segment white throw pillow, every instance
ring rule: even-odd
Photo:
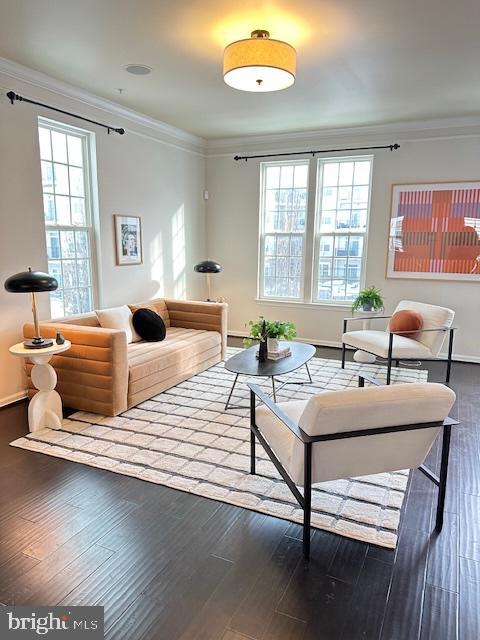
[[[132,320],[133,315],[130,309],[126,304],[122,306],[99,310],[95,312],[97,316],[99,323],[102,328],[107,328],[121,330],[125,331],[126,334],[127,344],[141,340],[141,338],[134,329]]]

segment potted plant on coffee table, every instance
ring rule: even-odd
[[[296,327],[292,322],[280,321],[267,322],[267,346],[268,352],[277,353],[280,349],[280,340],[292,341],[296,336]]]
[[[353,302],[351,308],[353,312],[360,310],[367,312],[379,311],[384,309],[384,301],[381,295],[381,291],[374,286],[372,286],[364,289],[360,292]]]
[[[255,341],[259,341],[259,361],[265,361],[268,352],[279,352],[279,340],[293,340],[296,336],[296,328],[293,322],[277,321],[268,321],[261,315],[258,320],[248,322],[249,332],[249,336],[242,341],[246,348],[250,347]]]

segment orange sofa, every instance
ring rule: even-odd
[[[165,341],[157,342],[135,342],[127,344],[125,331],[101,328],[94,312],[56,321],[40,323],[41,333],[43,337],[55,337],[56,331],[60,331],[73,344],[69,350],[52,358],[51,363],[57,372],[58,380],[57,389],[66,407],[105,415],[114,416],[225,359],[227,331],[227,304],[166,299],[161,298],[130,306],[132,312],[139,307],[152,309],[162,316],[167,328]],[[32,365],[26,362],[30,398],[36,392],[30,377]],[[34,337],[34,329],[31,323],[24,326],[24,338]]]

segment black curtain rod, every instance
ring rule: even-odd
[[[234,156],[235,161],[243,160],[247,161],[251,159],[279,157],[305,155],[311,155],[314,157],[318,154],[323,154],[337,152],[366,151],[373,150],[388,149],[391,151],[399,149],[400,145],[397,143],[394,144],[377,146],[334,149],[325,150],[307,151],[291,152],[281,153],[265,154],[246,156]]]
[[[5,94],[9,99],[12,105],[13,105],[15,101],[21,101],[55,111],[74,118],[82,120],[107,129],[108,135],[112,131],[122,135],[125,133],[125,129],[121,128],[116,128],[87,118],[43,103],[21,96],[11,91],[10,91]]]

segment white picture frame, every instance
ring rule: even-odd
[[[142,264],[143,260],[142,235],[141,230],[141,218],[137,216],[114,214],[115,246],[116,244],[116,264],[119,266]]]

